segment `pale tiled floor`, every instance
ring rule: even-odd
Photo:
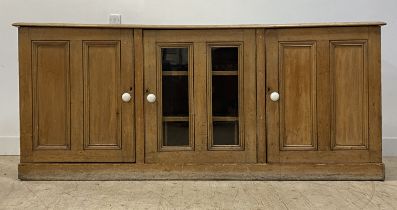
[[[0,209],[131,209],[344,209],[397,209],[397,157],[383,158],[386,165],[386,181],[382,182],[378,181],[299,181],[193,181],[88,181],[28,181],[22,182],[17,179],[17,164],[20,159],[16,156],[0,156]]]

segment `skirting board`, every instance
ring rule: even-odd
[[[0,155],[19,155],[20,151],[19,136],[0,136]],[[383,144],[383,156],[397,156],[397,137],[385,137],[384,136],[382,146]]]

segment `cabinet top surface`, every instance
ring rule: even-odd
[[[376,22],[340,22],[318,23],[308,23],[286,24],[253,24],[231,25],[151,25],[129,24],[90,24],[68,23],[32,23],[20,22],[12,24],[13,26],[20,27],[61,27],[84,28],[128,28],[151,29],[214,29],[249,28],[288,28],[311,27],[332,27],[355,26],[382,26],[387,24],[384,22],[378,21]]]

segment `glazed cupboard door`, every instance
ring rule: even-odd
[[[276,162],[330,163],[337,162],[381,162],[380,110],[380,99],[379,28],[375,27],[349,28],[342,28],[290,29],[268,30],[265,35],[266,45],[266,103],[268,162]]]
[[[133,91],[134,93],[133,78],[132,34],[130,30],[65,29],[23,28],[20,31],[20,71],[21,81],[20,85],[21,97],[21,162],[129,162],[134,161],[134,129],[133,124],[134,114]]]
[[[154,30],[145,30],[143,35],[144,39],[145,105],[145,162],[150,163],[229,163],[256,162],[255,93],[255,83],[250,82],[255,79],[255,35],[254,30]]]

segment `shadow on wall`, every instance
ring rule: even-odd
[[[397,116],[391,113],[395,113],[397,108],[397,93],[396,89],[397,79],[397,66],[387,60],[382,60],[382,125],[383,147],[383,155],[386,156],[390,155],[397,156]]]
[[[397,107],[397,93],[396,89],[397,79],[397,66],[386,60],[382,60],[382,107],[383,137],[393,137],[397,138],[397,116],[390,115],[387,113],[392,113],[396,111]]]

